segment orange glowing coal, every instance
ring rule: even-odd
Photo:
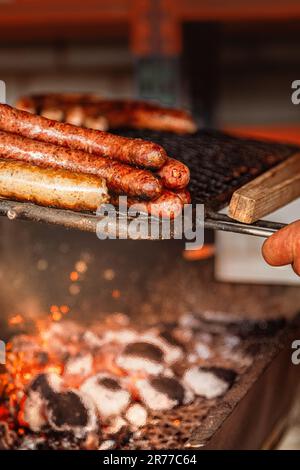
[[[22,324],[24,322],[24,318],[19,314],[17,314],[13,316],[8,320],[8,322],[10,326],[14,326]]]

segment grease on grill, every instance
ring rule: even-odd
[[[254,177],[286,159],[297,149],[288,145],[238,138],[215,131],[202,130],[192,135],[176,135],[171,133],[146,130],[142,131],[129,129],[116,129],[115,134],[152,141],[163,146],[168,154],[186,164],[190,168],[191,176],[189,188],[191,192],[193,203],[202,203],[210,205],[215,210],[221,208],[230,197],[234,190],[250,181]]]

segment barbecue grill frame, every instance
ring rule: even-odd
[[[115,129],[114,133],[133,138],[141,138],[155,142],[165,146],[167,151],[176,158],[189,166],[191,171],[191,178],[190,187],[193,201],[193,205],[197,203],[204,204],[205,216],[204,227],[213,230],[219,230],[264,237],[268,237],[284,226],[271,221],[258,221],[253,224],[242,224],[218,212],[228,204],[234,191],[266,171],[290,157],[298,150],[295,146],[238,138],[218,132],[203,129],[194,135],[181,136],[166,132],[159,132],[128,129]],[[98,231],[97,224],[104,218],[93,213],[85,213],[40,206],[32,203],[0,199],[0,215],[7,216],[11,219],[22,219],[62,226],[66,228],[90,232]],[[118,222],[117,230],[112,221],[106,228],[106,237],[131,239],[127,223],[134,219],[119,211],[116,214]],[[183,238],[171,221],[170,239]],[[249,170],[245,173],[239,173],[238,164],[246,165]],[[149,223],[155,218],[143,213],[144,220]],[[190,222],[190,227],[184,227],[188,230],[192,229],[196,219]],[[148,229],[148,234],[143,239],[153,240]],[[269,161],[267,157],[272,155],[277,163]],[[221,158],[214,162],[219,153]],[[211,148],[212,154],[207,150],[207,146]],[[162,234],[156,239],[163,239]],[[199,156],[200,165],[196,162]],[[238,175],[234,175],[236,170]]]
[[[39,206],[32,203],[27,203],[8,200],[0,200],[0,215],[5,216],[12,220],[19,219],[62,226],[68,229],[73,229],[88,232],[96,233],[97,225],[104,217],[89,213],[82,213],[69,210],[65,210]],[[210,211],[206,215],[204,222],[204,228],[263,237],[269,237],[278,230],[286,225],[268,221],[264,221],[260,220],[253,224],[244,224],[236,221],[223,214]],[[124,214],[117,212],[118,224],[117,238],[124,237],[130,239],[131,237],[128,231],[128,221],[133,219],[124,217]],[[171,222],[171,229],[170,238],[173,239],[180,235]],[[109,224],[106,236],[115,235],[115,225]],[[145,221],[150,222],[152,218],[145,214]],[[150,235],[149,235],[142,239],[154,240]],[[160,235],[159,239],[163,239]],[[160,226],[162,225],[160,220]]]

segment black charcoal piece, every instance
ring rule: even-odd
[[[129,356],[136,356],[156,362],[162,362],[164,356],[163,352],[159,347],[149,343],[145,342],[134,342],[136,343],[132,343],[128,344],[124,350],[123,354]]]
[[[99,385],[100,385],[112,391],[118,391],[122,389],[122,388],[117,380],[114,379],[109,377],[100,377],[97,381]]]
[[[174,378],[167,377],[161,376],[151,378],[150,382],[151,386],[157,390],[157,391],[166,395],[172,400],[174,400],[180,404],[184,403],[185,392],[184,388],[178,380]]]
[[[75,427],[86,427],[89,422],[89,416],[87,407],[84,404],[80,396],[71,391],[63,393],[58,393],[51,397],[51,402],[50,400],[47,407],[49,413],[50,423],[58,430],[62,429],[70,428],[70,430]]]
[[[231,387],[236,379],[237,375],[237,374],[233,369],[217,367],[202,367],[201,370],[213,373],[215,375],[220,379],[228,383],[229,387]]]

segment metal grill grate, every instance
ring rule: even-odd
[[[169,155],[183,162],[189,167],[191,174],[190,189],[192,196],[193,203],[203,203],[215,211],[223,207],[235,190],[270,168],[286,159],[295,151],[295,147],[287,145],[238,138],[215,131],[205,130],[200,131],[193,135],[179,135],[146,130],[118,129],[115,133],[125,136],[153,141],[163,146]]]
[[[143,130],[114,129],[116,134],[134,138],[140,138],[153,141],[163,146],[169,155],[185,163],[190,168],[191,178],[189,188],[191,192],[193,204],[205,204],[206,214],[205,227],[210,229],[227,231],[265,237],[269,236],[283,226],[272,222],[259,221],[251,225],[237,223],[231,219],[216,213],[228,203],[233,192],[260,174],[291,156],[298,149],[294,146],[246,139],[241,139],[215,131],[203,130],[193,135],[178,135],[171,133]],[[53,224],[83,231],[95,232],[99,218],[91,213],[81,213],[47,207],[41,207],[31,203],[23,203],[14,201],[0,200],[0,215],[6,215],[10,218],[16,218]],[[127,239],[132,237],[128,233],[127,222],[124,218],[124,214],[118,214],[118,222],[117,237],[126,235]],[[111,226],[109,228],[115,237],[115,227]],[[174,232],[171,232],[171,238],[174,238]],[[147,239],[152,239],[149,234]]]

